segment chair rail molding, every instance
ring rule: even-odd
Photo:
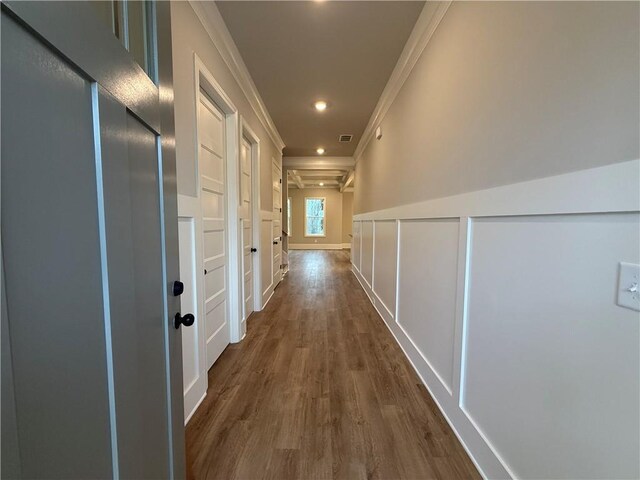
[[[210,1],[189,0],[189,2],[200,21],[207,32],[212,42],[229,68],[233,76],[239,85],[259,120],[278,149],[282,151],[285,145],[265,105],[234,41],[215,3]]]

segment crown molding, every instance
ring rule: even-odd
[[[211,1],[189,0],[190,4],[216,48],[243,92],[259,120],[278,149],[282,151],[285,145],[257,89],[237,47],[215,3]]]
[[[376,128],[382,121],[431,38],[453,0],[438,2],[426,2],[416,23],[394,68],[354,152],[353,158],[358,162],[364,150],[373,137]]]

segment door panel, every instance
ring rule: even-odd
[[[2,21],[2,110],[2,240],[13,367],[19,445],[23,477],[28,478],[58,477],[71,478],[104,478],[112,475],[106,352],[97,210],[95,154],[92,121],[92,93],[90,83],[62,59],[3,12]]]
[[[206,347],[207,368],[210,368],[229,343],[230,339],[229,334],[226,276],[227,261],[225,203],[225,170],[224,166],[225,150],[225,127],[224,116],[204,92],[200,92],[198,123],[198,136],[200,144],[200,152],[205,154],[199,156],[201,197],[203,221],[204,288]]]
[[[269,292],[273,287],[273,221],[269,219],[262,219],[260,223],[261,227],[260,236],[260,248],[263,253],[260,258],[262,262],[261,269],[261,284],[263,289],[262,296],[262,303],[263,305],[268,298],[270,293]]]
[[[160,231],[160,203],[157,136],[130,114],[106,92],[101,91],[99,96],[106,229],[113,353],[120,473],[126,478],[160,478],[169,471],[168,458],[157,453],[169,450],[166,393],[166,373],[154,366],[163,364],[165,355],[164,342],[162,253]]]

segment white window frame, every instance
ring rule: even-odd
[[[326,238],[327,223],[327,206],[326,197],[305,197],[304,202],[304,227],[305,237],[318,238]],[[307,200],[322,200],[324,205],[324,211],[323,234],[309,234],[307,228],[308,224],[307,219],[308,218],[307,213]]]

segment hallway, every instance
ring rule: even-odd
[[[344,251],[295,251],[290,256],[291,270],[265,309],[251,315],[246,340],[229,346],[210,370],[207,396],[186,427],[187,460],[191,478],[250,479],[261,478],[284,479],[338,478],[343,479],[374,478],[387,479],[410,478],[480,478],[470,460],[383,322],[374,310],[350,269],[349,252]]]

